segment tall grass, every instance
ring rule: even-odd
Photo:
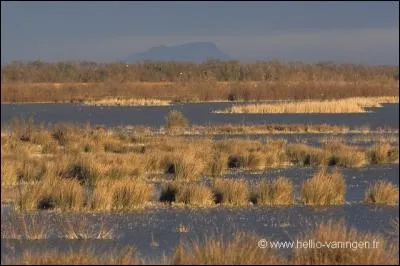
[[[301,200],[304,204],[311,205],[333,205],[340,204],[344,203],[346,186],[345,179],[343,175],[339,171],[328,172],[324,168],[307,180],[301,185]]]
[[[367,188],[367,189],[365,193],[364,202],[369,203],[374,203],[383,204],[394,205],[398,203],[399,201],[399,188],[395,185],[387,181],[384,181],[380,180],[371,185]]]
[[[208,186],[200,184],[192,184],[182,183],[174,181],[175,182],[170,182],[163,184],[161,191],[160,201],[165,202],[173,202],[186,204],[194,206],[209,206],[214,203],[213,194],[211,190]]]
[[[85,205],[85,192],[83,187],[75,180],[71,180],[61,179],[57,177],[49,177],[39,183],[31,186],[25,186],[19,193],[16,206],[19,210],[23,210],[52,209],[60,209],[64,211],[77,211],[82,209]]]
[[[267,180],[269,181],[264,180],[254,185],[251,199],[254,204],[261,205],[288,205],[293,203],[293,183],[287,178],[283,177],[279,177],[273,180]]]
[[[99,180],[96,184],[91,199],[90,206],[92,210],[110,210],[123,211],[136,209],[143,206],[144,204],[152,199],[154,195],[154,187],[139,179],[123,178],[124,179],[112,180],[107,179]]]
[[[220,113],[361,113],[366,112],[365,107],[381,107],[380,103],[398,103],[399,101],[398,97],[358,97],[354,98],[349,98],[334,100],[311,100],[305,101],[269,104],[236,105],[221,111],[216,111]]]
[[[217,179],[214,183],[213,189],[215,198],[215,202],[218,203],[238,206],[243,205],[247,205],[249,202],[249,191],[246,181],[241,179],[237,180]]]
[[[174,174],[175,180],[184,180],[188,181],[191,180],[195,180],[199,178],[205,166],[203,161],[199,158],[196,155],[192,150],[188,152],[180,152],[172,156],[167,160],[165,168],[165,172],[168,173]]]

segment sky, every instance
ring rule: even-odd
[[[309,62],[328,61],[352,63],[398,65],[399,59],[399,5],[398,1],[356,2],[347,1],[329,2],[239,2],[234,1],[208,2],[197,1],[189,2],[95,2],[73,1],[41,2],[1,1],[1,65],[16,60],[28,61],[33,60],[53,61],[72,60],[83,60],[106,62],[121,60],[134,53],[143,52],[155,46],[164,45],[176,45],[199,41],[212,41],[223,51],[235,59],[248,62],[257,60],[274,59]]]

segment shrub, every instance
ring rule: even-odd
[[[399,199],[399,188],[393,184],[387,181],[383,181],[381,180],[370,186],[369,187],[366,191],[364,199],[364,202],[369,203],[374,203],[383,204],[394,205],[398,203]]]
[[[236,205],[244,205],[248,204],[249,196],[248,186],[244,180],[227,180],[217,179],[214,183],[213,192],[214,190],[215,202],[218,203]]]
[[[301,186],[301,199],[303,203],[310,205],[327,205],[342,204],[345,199],[345,193],[346,187],[345,180],[343,176],[340,172],[336,171],[329,173],[325,170],[321,170],[311,178],[305,181]]]

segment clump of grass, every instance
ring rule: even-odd
[[[328,151],[331,154],[328,160],[328,165],[332,166],[347,167],[360,167],[364,166],[367,162],[367,160],[365,152],[355,148],[346,145],[342,143],[335,142],[331,142],[324,145],[324,149]]]
[[[323,264],[332,265],[349,265],[353,264],[368,265],[385,265],[398,263],[398,254],[396,250],[388,246],[384,238],[378,234],[364,233],[360,232],[353,228],[346,226],[343,220],[337,221],[329,220],[329,221],[318,225],[312,232],[307,233],[300,237],[300,242],[307,242],[310,240],[320,241],[322,243],[337,243],[336,247],[308,248],[302,248],[294,249],[294,255],[293,264],[310,265],[319,265]],[[358,248],[360,243],[364,244],[364,248]],[[378,244],[373,248],[373,241]]]
[[[297,165],[304,166],[317,166],[326,165],[329,155],[325,151],[320,148],[311,147],[304,144],[289,144],[287,147],[287,156],[289,160],[293,163]]]
[[[398,203],[399,199],[399,188],[395,185],[390,182],[381,180],[368,187],[366,191],[364,199],[364,202],[369,203],[374,203],[383,204],[394,205]]]
[[[390,163],[395,161],[398,160],[399,156],[399,151],[397,147],[391,147],[390,143],[384,142],[378,142],[371,147],[368,152],[368,157],[371,164],[379,164]]]
[[[275,178],[277,179],[266,181],[262,181],[255,185],[255,188],[253,192],[252,198],[252,202],[259,205],[288,205],[293,203],[293,184],[288,178],[282,177]]]
[[[218,203],[233,205],[244,205],[248,204],[249,200],[249,192],[247,184],[244,179],[234,180],[227,180],[217,179],[214,183],[213,189],[215,198],[215,202]]]
[[[75,180],[71,180],[61,179],[57,177],[47,177],[46,179],[35,185],[25,187],[20,193],[17,208],[22,210],[53,209],[60,209],[66,211],[79,211],[85,204],[85,192],[83,187]]]
[[[161,191],[160,201],[165,202],[170,202],[182,203],[195,206],[209,206],[214,203],[213,198],[213,194],[210,188],[204,185],[200,184],[194,184],[180,183],[176,181],[172,181],[174,182],[169,182],[163,185]]]
[[[340,172],[336,171],[331,172],[327,172],[326,169],[323,169],[313,175],[313,177],[305,181],[301,186],[301,200],[304,204],[311,205],[333,205],[340,204],[344,203],[345,195],[346,185],[344,177]]]
[[[211,189],[204,185],[194,184],[186,184],[186,185],[182,187],[180,191],[179,192],[179,189],[176,197],[176,201],[178,202],[182,202],[186,204],[204,206],[208,206],[213,204],[213,194],[211,190]]]
[[[177,133],[181,132],[186,129],[189,125],[189,123],[186,117],[179,111],[170,111],[166,117],[165,116],[166,123],[166,127],[169,132],[173,133]]]
[[[281,264],[284,260],[279,258],[276,252],[272,249],[261,249],[256,246],[260,238],[248,233],[240,233],[235,234],[230,240],[215,236],[207,237],[203,243],[199,241],[195,241],[188,246],[180,242],[173,255],[172,263],[175,265],[254,265]]]
[[[115,210],[119,211],[124,210],[131,210],[142,206],[153,198],[154,192],[154,187],[141,180],[126,178],[116,180],[107,180],[109,179],[99,180],[96,184],[91,199],[91,209],[96,210]]]
[[[104,253],[100,255],[95,253],[93,249],[85,247],[75,251],[72,250],[68,251],[48,250],[42,251],[24,250],[20,256],[16,257],[10,257],[6,258],[6,264],[25,265],[137,265],[142,263],[138,256],[138,252],[133,248],[127,248],[120,250],[115,250]]]
[[[175,174],[174,175],[175,180],[195,180],[199,178],[202,171],[204,167],[204,162],[200,158],[196,158],[195,154],[192,152],[188,152],[186,153],[180,153],[176,154],[169,159],[166,164],[165,171],[167,173]]]

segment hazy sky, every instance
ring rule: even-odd
[[[310,62],[324,60],[359,63],[378,64],[399,64],[399,5],[397,1],[377,2],[192,2],[18,2],[1,1],[1,60],[3,64],[12,60],[32,60],[39,59],[47,61],[71,60],[113,61],[125,58],[133,53],[145,51],[153,46],[164,45],[174,45],[197,41],[212,41],[222,50],[234,58],[247,61],[256,59],[277,58],[284,60],[298,60]]]

